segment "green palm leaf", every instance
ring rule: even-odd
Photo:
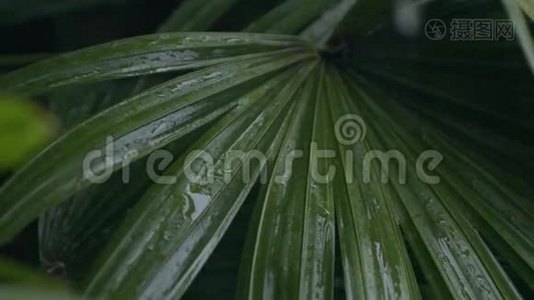
[[[108,236],[118,225],[124,216],[123,211],[132,207],[146,190],[151,182],[144,169],[148,160],[142,160],[130,169],[134,181],[123,185],[122,174],[115,174],[108,183],[80,191],[65,203],[52,209],[40,217],[39,222],[40,254],[41,260],[46,267],[63,266],[63,272],[73,279],[85,274],[87,266],[91,264],[95,253],[99,252],[107,239],[92,239],[91,236]],[[50,101],[52,110],[60,115],[63,126],[69,128],[90,116],[111,106],[146,88],[165,82],[161,78],[152,76],[86,85],[69,86],[53,93]],[[211,1],[203,1],[192,0],[183,2],[160,27],[157,32],[198,30],[206,30],[222,14],[234,4],[235,0]],[[181,153],[188,143],[188,139],[181,139],[165,149],[175,154]],[[79,99],[83,104],[72,102],[72,98]],[[100,222],[93,221],[98,214]],[[113,200],[113,206],[108,204]],[[197,131],[205,130],[200,127]],[[84,212],[78,214],[74,211]],[[102,207],[108,208],[102,211]]]
[[[292,298],[302,295],[308,297],[331,298],[333,294],[332,286],[333,280],[334,245],[335,232],[333,199],[331,187],[324,185],[316,185],[308,171],[312,168],[311,163],[315,160],[309,147],[312,140],[322,145],[325,138],[326,121],[324,101],[320,98],[323,92],[314,88],[319,82],[322,72],[317,70],[306,82],[296,100],[293,118],[286,133],[270,180],[259,204],[258,224],[254,226],[258,231],[250,233],[250,252],[251,259],[243,264],[250,264],[250,270],[241,275],[247,284],[243,284],[239,292],[243,298],[259,298],[263,297]],[[294,151],[301,151],[305,153],[295,153],[300,158],[292,163],[289,159]],[[305,130],[310,124],[314,128],[313,133]],[[280,263],[288,267],[282,269],[275,267]],[[318,167],[323,171],[324,167]]]
[[[215,163],[211,166],[205,162],[198,162],[202,157],[199,153],[188,159],[180,159],[168,172],[176,172],[177,182],[172,186],[160,186],[150,190],[137,206],[139,215],[134,212],[119,230],[118,236],[122,241],[109,247],[110,254],[88,285],[87,294],[127,297],[180,297],[227,227],[259,175],[262,165],[256,162],[250,166],[253,177],[249,180],[243,180],[241,163],[235,163],[228,167],[224,156],[233,151],[246,153],[245,162],[251,159],[249,151],[254,149],[270,157],[275,150],[277,143],[273,141],[279,130],[278,126],[273,126],[274,122],[286,119],[285,115],[289,100],[309,71],[308,67],[299,72],[299,76],[272,101],[268,97],[283,80],[287,80],[288,73],[280,75],[243,98],[240,108],[229,114],[207,132],[192,149],[201,149],[210,155]],[[210,175],[202,176],[201,182],[193,182],[182,169],[191,167],[195,172],[212,172],[213,179],[209,179]],[[162,208],[169,214],[162,218],[155,218],[154,214],[159,215]],[[146,237],[140,240],[129,238],[129,236]]]
[[[95,173],[118,168],[125,160],[131,162],[211,121],[234,106],[232,94],[239,91],[231,90],[231,88],[299,61],[313,56],[313,53],[300,54],[292,50],[279,58],[267,54],[258,58],[251,58],[229,64],[224,64],[185,75],[134,97],[106,111],[79,125],[54,143],[21,172],[2,188],[0,206],[3,213],[0,221],[2,225],[1,240],[5,241],[38,215],[42,209],[51,207],[82,188],[90,184],[82,169],[84,160],[90,151],[101,149],[105,152],[106,147],[112,144],[108,137],[116,137],[113,151],[100,158],[91,168]],[[16,183],[23,182],[41,182],[40,188],[29,191]],[[217,97],[217,101],[201,101],[225,91],[231,96]],[[63,187],[60,191],[54,188],[60,181]],[[21,218],[16,211],[23,211],[26,217]],[[57,148],[65,152],[58,156]],[[189,117],[182,117],[186,110]],[[181,101],[173,101],[179,97]]]
[[[356,290],[352,291],[352,298],[417,298],[419,294],[399,229],[393,217],[392,197],[387,195],[381,184],[367,183],[358,175],[354,182],[347,183],[346,189],[338,190],[340,207],[343,217],[339,219],[340,227],[345,229],[346,233],[340,237],[342,245],[345,244],[347,248],[342,250],[346,260],[345,272],[350,272],[350,278],[359,278],[360,282],[357,286],[367,287],[360,291]],[[351,98],[359,102],[357,98],[349,96],[347,89],[337,74],[332,74],[331,89],[332,97],[331,108],[335,121],[348,112],[364,116],[366,115],[350,102]],[[358,143],[354,147],[355,156],[352,162],[343,161],[343,168],[349,175],[348,169],[363,170],[364,154],[373,149],[371,145]],[[356,257],[349,252],[355,247],[359,249]],[[371,170],[371,174],[379,175],[378,170]],[[348,247],[354,240],[358,244],[352,247]],[[344,152],[348,149],[344,147],[340,147],[339,151]]]
[[[291,0],[274,2],[225,0],[185,0],[160,27],[157,34],[127,38],[56,56],[0,76],[0,89],[44,99],[61,119],[63,133],[0,186],[0,244],[6,244],[39,217],[40,260],[48,272],[60,271],[84,298],[174,299],[209,293],[188,294],[189,288],[202,289],[205,281],[194,281],[212,271],[212,278],[237,278],[237,265],[218,258],[217,245],[226,239],[235,241],[234,219],[251,219],[244,244],[230,247],[236,252],[243,250],[238,281],[231,288],[239,299],[347,298],[377,299],[464,298],[525,299],[534,286],[534,231],[532,177],[532,75],[530,7],[526,1],[468,1],[438,2],[325,0],[311,1]],[[518,41],[462,42],[435,41],[423,38],[425,9],[430,18],[444,20],[474,17],[494,20],[509,17],[514,22]],[[400,7],[418,15],[416,30],[408,39],[399,24]],[[339,123],[348,117],[360,123],[358,140],[348,143],[339,135],[352,133]],[[220,30],[245,25],[244,33],[166,32]],[[8,297],[24,296],[19,288],[0,289]],[[254,6],[249,15],[232,21],[240,9]],[[421,155],[429,153],[440,162],[421,160]],[[222,262],[213,269],[212,253]],[[432,173],[433,183],[422,178]]]
[[[213,33],[209,35],[200,33],[159,34],[133,38],[117,41],[67,54],[41,62],[3,76],[0,82],[0,88],[22,93],[33,94],[39,93],[44,90],[70,84],[78,84],[172,71],[197,68],[234,60],[254,56],[254,53],[260,54],[291,47],[301,47],[305,44],[294,38],[286,36],[259,36],[255,34],[237,34]]]
[[[395,185],[396,190],[414,223],[423,241],[428,247],[435,262],[450,290],[457,297],[497,297],[501,293],[507,298],[515,298],[519,297],[505,274],[496,263],[495,259],[486,249],[477,233],[471,228],[469,222],[461,218],[455,218],[447,213],[446,209],[453,205],[450,192],[440,188],[428,188],[418,182],[414,177],[407,179],[409,186]],[[400,141],[397,144],[402,152],[406,154],[411,152],[407,144]],[[381,136],[392,141],[403,137],[388,136],[386,131],[382,129]],[[360,91],[361,99],[370,104],[368,96]],[[459,272],[454,268],[466,269],[469,264],[470,272]],[[375,114],[384,116],[375,110]],[[398,125],[391,128],[401,128]],[[416,147],[412,141],[411,146]],[[412,156],[410,160],[416,159]]]
[[[518,37],[524,53],[525,57],[530,65],[531,71],[534,75],[534,40],[528,26],[527,18],[525,17],[521,8],[522,7],[527,14],[529,14],[530,18],[533,19],[534,8],[534,4],[523,1],[503,0],[503,3],[510,17],[514,22]]]

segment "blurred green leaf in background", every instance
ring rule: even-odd
[[[38,151],[52,139],[56,130],[57,125],[52,115],[46,112],[44,108],[22,97],[9,94],[4,94],[0,93],[0,169],[9,170],[18,166]]]

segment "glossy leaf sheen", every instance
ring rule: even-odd
[[[487,264],[496,263],[488,260],[489,256],[477,255],[475,240],[470,239],[446,209],[439,195],[428,185],[422,184],[415,176],[412,170],[408,169],[408,185],[400,184],[393,180],[396,189],[423,241],[428,248],[450,291],[456,297],[470,297],[501,298],[501,292],[496,284],[498,279],[491,276],[488,272]],[[379,114],[376,110],[376,104],[372,104],[370,97],[360,88],[356,96],[372,109],[366,110],[368,114]],[[389,142],[398,141],[396,137],[392,136],[379,126],[372,126],[377,130],[374,136],[388,137]],[[406,154],[411,152],[400,142],[396,142],[397,146]],[[507,277],[500,269],[500,276]],[[374,143],[377,144],[376,137],[373,137]]]
[[[163,33],[125,39],[83,49],[46,60],[13,72],[0,77],[0,89],[10,90],[16,92],[30,94],[40,93],[48,89],[70,84],[77,84],[172,71],[202,67],[233,60],[240,56],[247,57],[256,53],[263,53],[290,47],[301,47],[305,44],[296,38],[289,36],[266,35],[239,33]]]
[[[534,76],[534,39],[528,25],[528,20],[523,13],[519,4],[523,5],[525,12],[529,13],[530,18],[533,18],[534,6],[531,2],[530,5],[524,3],[524,1],[520,2],[515,0],[502,0],[504,6],[510,17],[514,23],[514,30],[518,32],[516,33],[526,59],[530,67],[532,73]]]
[[[333,299],[334,274],[335,230],[334,188],[330,183],[335,174],[330,167],[330,160],[320,156],[319,149],[330,149],[334,135],[332,130],[326,97],[323,78],[324,74],[322,67],[318,75],[317,88],[312,135],[312,141],[310,145],[310,158],[308,170],[308,180],[306,189],[305,220],[303,236],[303,245],[301,259],[301,275],[299,289],[299,295],[307,299]]]
[[[201,149],[214,159],[213,181],[192,182],[184,173],[184,168],[190,168],[196,172],[205,172],[209,166],[206,161],[200,160],[201,155],[197,153],[176,163],[168,173],[177,175],[177,181],[172,185],[153,186],[148,192],[116,235],[117,239],[109,248],[103,259],[103,263],[89,284],[86,294],[119,297],[169,297],[173,298],[180,297],[205,261],[226,229],[259,175],[262,165],[254,162],[249,165],[252,175],[251,180],[244,180],[243,162],[228,164],[227,156],[233,151],[243,151],[246,159],[250,159],[251,150],[257,150],[269,157],[273,155],[280,128],[277,124],[286,117],[289,101],[309,71],[309,66],[297,71],[297,75],[273,100],[269,97],[283,81],[287,80],[288,73],[279,76],[243,98],[240,107],[226,116],[206,133],[191,150]]]
[[[340,240],[347,285],[349,298],[378,298],[411,299],[420,297],[415,278],[398,226],[393,216],[393,208],[391,202],[397,199],[388,197],[379,178],[380,174],[376,169],[370,168],[371,182],[363,182],[365,154],[374,149],[366,141],[357,143],[348,148],[339,144],[339,152],[342,159],[342,167],[341,172],[354,176],[353,181],[345,179],[338,183],[339,188],[335,189],[339,215],[338,223],[340,228]],[[340,80],[339,75],[333,71],[328,85],[331,102],[332,119],[337,120],[348,112],[361,116],[365,120],[370,120],[352,102],[344,83]],[[354,154],[346,155],[347,151]],[[354,254],[354,249],[359,249]]]
[[[85,274],[87,266],[93,263],[93,259],[108,241],[110,235],[122,221],[125,210],[133,207],[152,182],[146,173],[146,164],[149,160],[141,160],[128,169],[130,181],[126,184],[122,183],[123,173],[118,171],[104,184],[92,186],[75,194],[70,200],[49,210],[39,218],[39,249],[41,262],[46,270],[53,270],[69,278],[79,278]],[[157,76],[118,80],[94,84],[68,86],[52,94],[50,98],[51,109],[60,116],[63,127],[68,129],[95,114],[124,100],[129,96],[165,81]],[[189,0],[183,2],[159,28],[158,33],[177,31],[205,31],[221,15],[234,4],[236,0]],[[181,138],[165,149],[175,155],[179,153],[197,137],[193,132],[187,139]],[[229,92],[229,97],[236,96]]]
[[[345,16],[355,4],[358,0],[342,0],[332,8],[324,12],[322,16],[304,30],[300,35],[303,38],[314,42],[319,47],[324,47],[331,37],[339,23],[342,21]]]
[[[0,189],[0,242],[5,242],[43,211],[57,204],[78,190],[90,184],[88,179],[83,172],[83,162],[89,152],[100,149],[106,154],[93,162],[91,170],[98,175],[105,170],[118,168],[126,161],[134,161],[205,124],[230,109],[234,104],[230,102],[206,101],[212,96],[252,79],[269,73],[306,58],[311,55],[290,53],[279,58],[268,57],[245,60],[238,63],[224,64],[185,75],[123,102],[82,123],[59,139],[26,166]],[[110,136],[114,138],[112,154],[107,140]],[[26,189],[31,185],[34,189]]]
[[[258,208],[258,224],[254,226],[256,232],[251,232],[248,243],[250,259],[242,262],[251,266],[242,269],[241,279],[246,281],[239,289],[240,298],[254,299],[261,298],[292,298],[300,296],[307,298],[331,298],[333,294],[334,230],[334,212],[331,185],[316,183],[307,171],[316,167],[323,173],[327,162],[321,161],[315,166],[316,157],[311,157],[312,139],[323,146],[326,135],[325,103],[319,94],[314,95],[319,77],[316,71],[313,77],[309,78],[296,100],[295,112],[274,166],[273,174],[263,196],[261,204]],[[291,163],[292,150],[304,151],[304,155]],[[303,129],[311,125],[313,133]]]
[[[491,167],[480,158],[475,162],[458,150],[458,146],[450,143],[448,139],[444,138],[443,134],[431,126],[416,126],[412,133],[421,136],[421,140],[443,152],[447,159],[447,164],[438,169],[454,190],[462,194],[466,205],[470,206],[498,232],[500,236],[510,244],[531,268],[534,262],[531,249],[534,248],[533,241],[534,223],[532,219],[533,206],[526,196],[517,194],[505,185],[501,179],[497,178],[485,168]],[[408,125],[414,116],[403,109],[396,103],[390,101],[389,108],[398,115],[402,116]],[[411,138],[409,145],[415,145],[420,142]],[[460,172],[454,170],[462,170]]]

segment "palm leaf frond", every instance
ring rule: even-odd
[[[524,0],[504,0],[505,12],[498,1],[412,1],[292,0],[274,2],[223,0],[186,0],[155,33],[99,45],[51,58],[0,77],[0,88],[32,96],[45,96],[64,124],[64,131],[54,142],[7,180],[0,190],[0,243],[5,244],[38,217],[41,261],[50,272],[60,268],[86,298],[187,298],[190,286],[204,288],[195,278],[211,270],[209,258],[232,232],[238,212],[250,219],[235,290],[238,299],[312,298],[331,299],[343,295],[347,298],[522,299],[534,285],[534,225],[532,195],[532,132],[531,35],[528,21],[529,7]],[[465,16],[500,18],[507,12],[515,23],[519,42],[503,41],[456,43],[401,36],[392,15],[406,5],[420,13],[426,11],[434,18],[450,19]],[[171,31],[222,29],[234,9],[254,6],[253,16],[236,20],[236,26],[248,24],[243,33],[183,32],[165,33]],[[364,120],[365,131],[355,143],[345,143],[338,138],[338,122],[348,115]],[[421,181],[421,153],[438,152],[441,162],[428,164],[436,182]],[[155,180],[146,170],[157,153],[165,153],[165,160],[159,164]],[[237,263],[215,275],[219,278],[237,276]],[[394,159],[382,161],[380,154],[390,155]],[[247,207],[255,207],[248,217]]]

